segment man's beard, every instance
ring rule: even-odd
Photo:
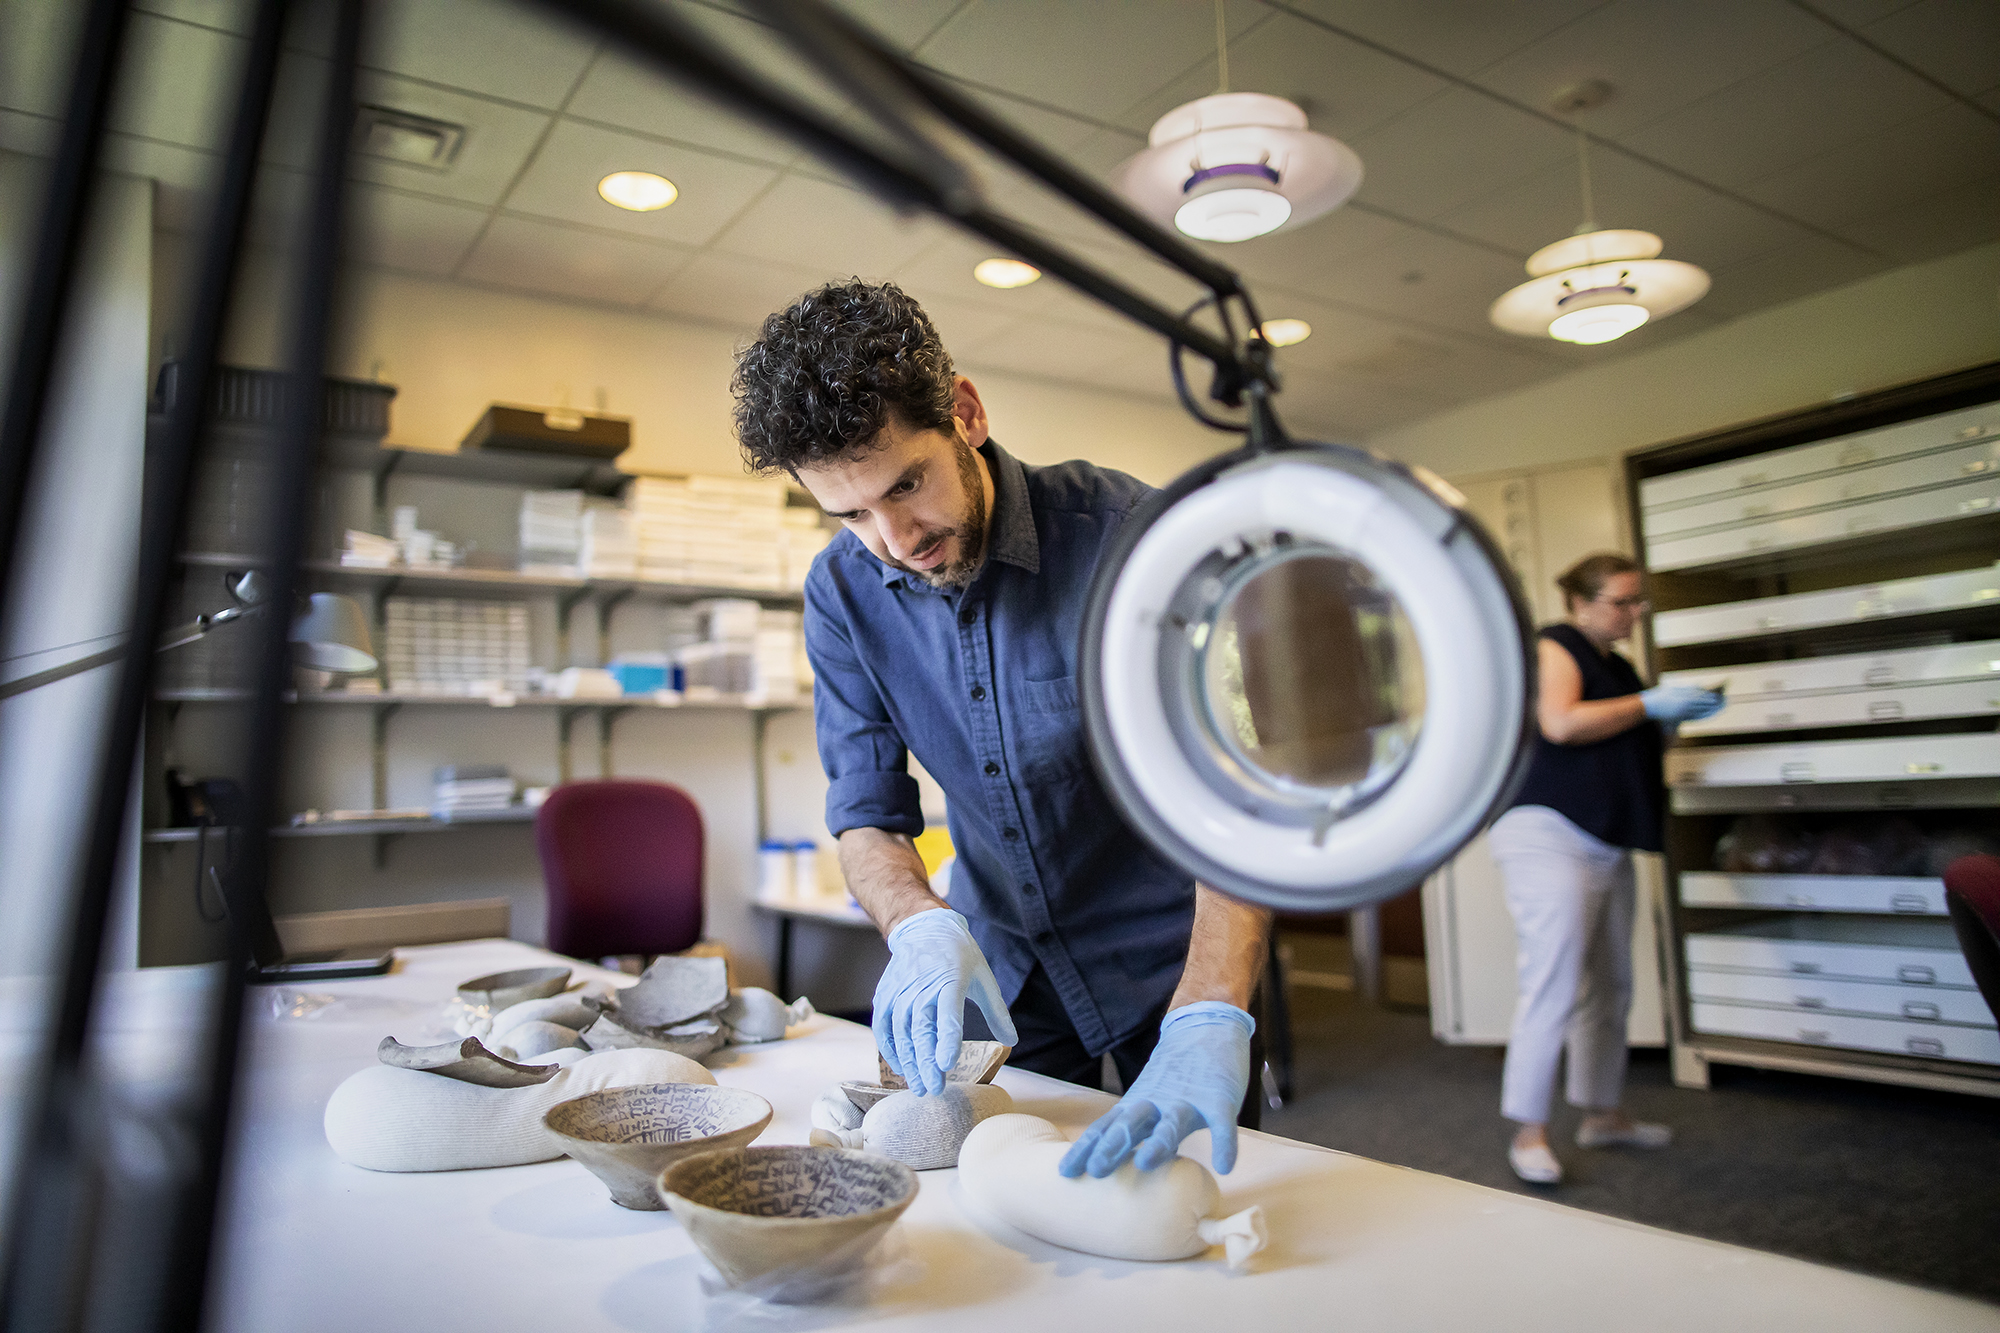
[[[958,541],[958,556],[933,570],[919,570],[894,559],[890,563],[937,589],[953,591],[963,589],[972,581],[983,561],[987,513],[982,480],[973,450],[963,441],[956,441],[956,461],[961,487],[967,498],[964,512],[957,526],[935,533],[912,556],[921,557],[937,546],[954,538]]]

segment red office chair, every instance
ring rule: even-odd
[[[1955,859],[1943,872],[1948,911],[1973,977],[1990,1010],[2000,1017],[2000,857],[1984,854],[1972,854]]]
[[[552,790],[536,818],[536,842],[544,872],[547,900],[547,948],[567,956],[592,959],[613,955],[679,953],[700,941],[703,924],[703,825],[696,803],[680,788],[654,781],[604,780],[567,783]]]

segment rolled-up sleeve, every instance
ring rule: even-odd
[[[818,751],[829,782],[826,809],[827,828],[836,837],[851,828],[874,828],[915,837],[924,830],[918,785],[907,771],[907,749],[882,698],[878,680],[859,662],[848,630],[846,612],[822,560],[807,581],[804,616],[806,646],[814,674],[813,704]]]

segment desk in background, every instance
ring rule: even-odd
[[[797,921],[809,921],[837,927],[875,931],[877,927],[864,911],[846,899],[828,903],[786,903],[753,901],[753,909],[777,918],[779,932],[774,990],[787,1003],[796,998],[791,989],[793,929]]]

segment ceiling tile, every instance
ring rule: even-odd
[[[1748,196],[1826,228],[1838,230],[1852,220],[1881,216],[1915,199],[1933,195],[2000,170],[2000,125],[1960,104],[1950,103],[1927,115],[1842,145],[1836,149],[1742,188]]]
[[[711,253],[698,255],[668,281],[648,304],[651,309],[711,322],[718,322],[754,329],[766,318],[826,281],[817,271]]]
[[[972,353],[984,341],[1002,332],[1017,321],[1019,315],[960,301],[928,299],[916,296],[954,360]]]
[[[207,201],[221,157],[204,151],[113,134],[105,139],[105,164],[108,170],[158,181],[153,224],[159,230],[187,233],[198,229],[207,221]]]
[[[1565,158],[1572,150],[1572,136],[1563,128],[1470,91],[1455,87],[1352,142],[1364,161],[1366,174],[1357,199],[1407,217],[1430,219],[1521,179],[1550,162]]]
[[[1075,4],[1072,0],[986,0],[959,15],[922,49],[925,63],[978,84],[1100,120],[1113,120],[1143,97],[1197,65],[1215,66],[1215,18],[1210,5],[1185,3],[1158,5]],[[1232,33],[1266,17],[1264,6],[1237,0],[1226,11]]]
[[[1920,0],[1813,0],[1814,8],[1836,21],[1848,26],[1859,27],[1920,2]]]
[[[1384,4],[1377,0],[1291,0],[1282,7],[1312,16],[1336,28],[1453,74],[1471,74],[1600,7],[1606,0],[1513,0],[1503,5],[1484,0],[1429,0],[1423,4]]]
[[[255,0],[135,0],[134,10],[246,35],[252,26]]]
[[[407,79],[363,71],[357,85],[357,102],[412,113],[464,126],[466,134],[451,169],[441,173],[409,164],[358,156],[351,159],[353,174],[358,178],[409,191],[488,206],[497,203],[523,167],[551,119],[546,114],[421,84]]]
[[[955,13],[971,7],[965,0],[835,0],[836,7],[858,19],[879,36],[906,53],[938,29],[939,25]]]
[[[1023,316],[1045,314],[1061,284],[1046,275],[1026,287],[1004,290],[983,286],[973,276],[973,267],[983,259],[1004,255],[1000,247],[973,236],[949,230],[929,245],[906,258],[889,271],[893,280],[927,305],[936,300],[967,308],[983,309],[1010,322]]]
[[[571,298],[629,306],[642,304],[688,261],[693,252],[683,247],[638,240],[528,219],[499,216],[464,261],[457,276],[472,281]]]
[[[836,276],[883,277],[936,239],[935,224],[906,219],[861,192],[813,179],[788,174],[713,241],[717,250],[747,258],[762,259]]]
[[[488,213],[482,208],[411,195],[365,183],[356,183],[353,187],[346,254],[349,262],[434,276],[446,276],[454,271],[487,221]]]
[[[1634,227],[1661,235],[1667,256],[1712,267],[1751,258],[1804,233],[1804,229],[1769,213],[1600,145],[1590,155],[1596,216],[1601,227]],[[1454,230],[1492,242],[1519,255],[1523,262],[1530,253],[1575,231],[1583,211],[1576,163],[1572,160],[1556,161],[1518,182],[1443,216],[1439,221]],[[1525,281],[1523,271],[1513,281]]]
[[[1251,279],[1296,288],[1302,276],[1321,273],[1355,255],[1379,247],[1410,229],[1405,223],[1352,203],[1331,214],[1295,228],[1244,242],[1230,244],[1202,243],[1197,247]]]
[[[1439,78],[1301,18],[1280,12],[1230,44],[1230,83],[1233,90],[1270,93],[1305,105],[1313,129],[1339,138],[1362,134],[1451,85]],[[1129,108],[1118,120],[1127,128],[1144,136],[1157,118],[1177,106],[1216,91],[1212,63],[1170,83]]]
[[[1092,369],[1089,380],[1092,387],[1160,401],[1174,401],[1176,396],[1167,366],[1165,339],[1155,338],[1155,346],[1130,351]],[[1218,433],[1215,437],[1218,449],[1227,445],[1228,437]]]
[[[227,34],[142,14],[130,19],[126,64],[120,78],[110,122],[114,130],[198,148],[222,149],[245,42]]]
[[[1961,93],[1972,96],[2000,86],[2000,6],[1989,0],[1923,0],[1864,27],[1862,35]]]
[[[1096,367],[1138,350],[1137,335],[1129,336],[1095,325],[1078,325],[1037,318],[1022,321],[980,342],[965,359],[965,373],[976,378],[977,369],[998,370],[1073,382],[1087,382],[1090,372]]]
[[[1525,278],[1516,259],[1413,228],[1409,228],[1383,245],[1339,264],[1322,266],[1317,272],[1297,274],[1284,288],[1375,313],[1408,324],[1429,327],[1480,327],[1492,300]]]
[[[1616,0],[1478,73],[1478,84],[1538,110],[1548,109],[1557,91],[1589,79],[1606,79],[1615,91],[1602,107],[1585,112],[1584,123],[1591,132],[1613,138],[1812,49],[1839,40],[1834,30],[1793,6],[1766,0],[1678,0],[1671,5],[1652,0]]]
[[[1927,198],[1907,200],[1879,217],[1860,220],[1843,227],[1842,234],[1877,249],[1900,264],[1919,262],[2000,239],[2000,170]]]
[[[0,3],[0,108],[59,118],[64,112],[81,7],[52,4]]]
[[[1627,147],[1724,186],[1741,186],[1847,144],[1884,127],[1900,124],[1950,104],[1946,95],[1852,42],[1834,42],[1704,99],[1620,138]]]
[[[1432,415],[1454,404],[1449,400],[1420,390],[1399,388],[1354,380],[1342,381],[1330,379],[1301,384],[1287,391],[1282,410],[1295,432],[1337,443],[1359,442],[1387,430]]]
[[[592,58],[597,42],[543,8],[507,0],[380,0],[373,6],[363,59],[364,65],[534,107],[559,108]]]
[[[625,232],[698,247],[712,239],[780,176],[777,169],[560,119],[503,203],[507,211],[572,221],[607,230]],[[681,193],[669,207],[648,212],[634,212],[608,203],[597,192],[598,183],[607,175],[620,170],[652,171],[675,183]]]
[[[0,108],[0,149],[38,157],[52,157],[56,153],[60,132],[60,121],[44,116]]]
[[[1849,246],[1815,237],[1806,237],[1761,256],[1712,273],[1713,285],[1702,303],[1703,313],[1711,317],[1734,318],[1867,277],[1890,266],[1886,260],[1865,256]]]
[[[742,113],[714,101],[657,71],[653,66],[621,54],[608,53],[594,65],[567,109],[567,115],[738,155],[779,166],[796,159],[800,150],[787,139],[766,131]]]

